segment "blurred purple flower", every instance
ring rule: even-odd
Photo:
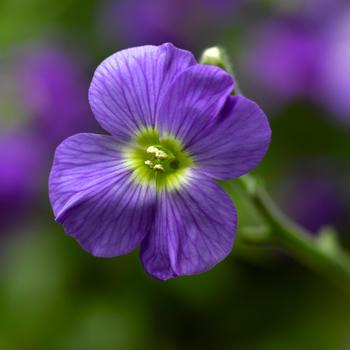
[[[298,21],[293,21],[282,19],[266,23],[258,28],[254,38],[254,42],[248,53],[247,64],[250,78],[264,91],[273,96],[273,103],[279,103],[299,97],[313,97],[314,92],[318,85],[320,60],[324,49],[323,44],[318,32],[315,32],[312,27]]]
[[[93,119],[90,111],[87,106],[87,97],[86,90],[88,85],[83,76],[81,66],[69,54],[62,50],[53,48],[41,48],[41,49],[28,54],[23,59],[19,72],[22,85],[22,92],[25,103],[27,107],[27,111],[31,114],[38,131],[49,144],[55,146],[66,137],[80,131],[89,131]]]
[[[285,9],[284,15],[280,14],[266,22],[257,26],[253,33],[253,42],[248,49],[248,53],[244,57],[244,64],[247,75],[247,81],[253,81],[255,85],[246,88],[255,89],[256,95],[263,90],[265,103],[273,106],[300,98],[304,98],[327,107],[337,116],[346,121],[350,121],[350,105],[348,96],[350,91],[350,9],[348,2],[341,0],[303,0],[299,2],[281,2],[280,7]],[[287,10],[286,3],[292,7]]]
[[[191,28],[187,28],[187,22],[186,1],[182,0],[174,1],[151,0],[140,1],[136,0],[111,2],[107,8],[107,15],[109,28],[109,32],[113,34],[120,34],[125,41],[132,45],[137,44],[142,44],[149,42],[155,44],[159,44],[166,40],[170,40],[177,43],[186,40],[186,33]]]
[[[190,52],[178,49],[169,43],[159,46],[144,46],[120,51],[105,60],[96,70],[89,93],[91,107],[98,121],[112,136],[89,134],[78,134],[67,139],[57,149],[49,182],[50,199],[57,222],[62,223],[67,233],[77,239],[81,246],[95,256],[110,257],[128,253],[141,244],[141,259],[146,271],[153,276],[163,280],[178,276],[200,273],[208,270],[228,255],[232,247],[236,226],[236,210],[231,200],[212,178],[224,180],[238,177],[248,172],[258,164],[266,153],[270,139],[270,128],[265,115],[256,104],[242,96],[230,96],[233,89],[232,77],[221,69],[213,66],[198,64]]]
[[[344,11],[349,4],[347,0],[304,0],[301,2],[300,11],[301,13],[298,15],[302,16],[308,20],[313,22],[313,24],[324,28],[328,22],[333,21],[338,15]]]
[[[280,194],[281,205],[285,208],[287,214],[297,222],[308,230],[315,233],[319,231],[325,225],[336,226],[342,222],[344,211],[344,199],[342,195],[341,182],[338,174],[325,173],[323,168],[318,165],[308,166],[296,172],[285,179],[284,188]]]
[[[226,23],[232,18],[236,11],[239,0],[204,0],[172,0],[168,1],[160,0],[123,0],[119,1],[108,1],[103,13],[103,26],[109,36],[120,39],[125,43],[129,45],[139,45],[147,43],[159,44],[165,41],[171,41],[180,46],[200,47],[204,38],[207,42],[213,34],[219,32],[224,23]]]
[[[197,1],[197,6],[202,6],[205,10],[206,12],[211,14],[211,16],[215,16],[216,15],[220,16],[221,19],[224,19],[228,17],[232,17],[233,11],[237,10],[237,9],[241,2],[240,0],[201,0]]]
[[[0,159],[2,166],[0,174],[0,226],[2,230],[19,218],[19,216],[25,212],[33,201],[40,187],[40,180],[43,180],[46,160],[45,150],[34,135],[24,131],[18,130],[0,136]]]
[[[332,31],[328,33],[327,40],[328,44],[323,57],[321,75],[322,79],[320,99],[323,104],[327,106],[334,116],[350,124],[350,37],[350,6],[348,12],[339,17],[339,19],[334,25]]]
[[[88,107],[86,90],[88,86],[84,80],[81,67],[65,50],[40,46],[40,49],[31,47],[12,52],[9,56],[3,56],[3,70],[7,73],[1,83],[2,97],[7,104],[2,111],[4,118],[0,138],[0,157],[3,166],[0,176],[0,224],[3,229],[9,223],[19,223],[13,220],[28,212],[42,190],[43,180],[46,178],[53,148],[66,137],[80,131],[90,131],[93,119],[91,111]]]

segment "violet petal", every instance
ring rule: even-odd
[[[183,189],[171,192],[163,191],[159,195],[154,226],[152,231],[145,239],[141,247],[141,259],[146,271],[153,276],[159,279],[164,280],[181,275],[191,275],[207,271],[227,256],[232,248],[237,222],[236,210],[229,196],[212,180],[198,171],[193,170],[189,181]]]
[[[126,167],[121,152],[121,146],[113,137],[93,134],[79,134],[66,139],[57,149],[49,182],[50,198],[57,221],[63,224],[66,232],[77,240],[83,248],[95,256],[110,257],[125,254],[136,248],[148,232],[153,221],[154,213],[155,192],[150,188],[145,188],[132,182],[130,172]]]

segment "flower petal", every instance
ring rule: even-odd
[[[237,96],[233,97],[229,97],[225,106],[218,117],[214,119],[214,123],[208,129],[203,131],[198,137],[195,143],[190,146],[188,150],[196,163],[208,176],[223,180],[234,178],[241,176],[248,172],[258,165],[266,153],[271,139],[271,130],[267,118],[261,109],[252,101],[242,96]]]
[[[79,134],[66,139],[57,149],[49,182],[50,199],[57,221],[63,224],[66,232],[77,240],[83,248],[96,256],[107,257],[125,254],[137,247],[148,232],[153,222],[155,197],[155,190],[134,184],[131,180],[130,172],[125,166],[124,161],[121,156],[120,144],[112,137],[92,134]]]
[[[95,72],[89,92],[89,101],[96,118],[104,129],[116,136],[127,139],[141,128],[154,126],[155,117],[158,113],[159,107],[164,95],[177,75],[192,65],[197,63],[190,52],[176,48],[171,44],[164,44],[160,46],[142,46],[119,51],[102,62]]]
[[[237,221],[236,210],[229,196],[215,182],[196,170],[192,170],[189,181],[181,190],[168,192],[163,190],[159,195],[154,226],[152,231],[145,239],[141,246],[141,259],[146,271],[153,276],[159,279],[164,280],[181,275],[197,274],[208,270],[227,256],[232,248]]]
[[[157,120],[157,128],[161,132],[170,134],[183,142],[185,146],[189,145],[200,131],[207,127],[213,117],[217,115],[222,108],[227,98],[233,90],[233,81],[230,75],[223,70],[213,66],[198,64],[189,68],[184,73],[180,74],[168,91],[161,106]]]

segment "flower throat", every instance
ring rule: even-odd
[[[141,131],[134,139],[132,143],[125,153],[125,158],[129,167],[133,172],[133,177],[135,181],[144,185],[155,185],[157,189],[174,189],[179,187],[184,181],[186,172],[193,164],[191,157],[183,148],[181,141],[168,134],[160,138],[157,130],[152,128]]]

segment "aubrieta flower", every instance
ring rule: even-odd
[[[67,233],[75,238],[85,250],[98,257],[112,257],[128,253],[141,245],[140,256],[145,270],[154,277],[164,280],[181,275],[197,274],[208,270],[228,255],[232,247],[237,224],[236,211],[231,199],[213,179],[225,180],[238,177],[248,172],[258,164],[266,153],[270,139],[270,129],[266,117],[256,104],[242,96],[231,96],[234,84],[231,76],[221,69],[213,66],[198,64],[190,52],[176,48],[171,43],[158,46],[143,46],[120,51],[108,58],[97,68],[89,90],[89,102],[97,120],[111,135],[79,134],[66,139],[57,149],[49,182],[50,198],[57,223],[62,223]]]
[[[246,69],[250,78],[254,79],[254,83],[264,90],[265,98],[267,93],[274,104],[279,104],[283,102],[305,97],[309,98],[313,98],[319,84],[319,75],[320,63],[324,47],[324,43],[321,39],[319,33],[311,26],[298,19],[283,19],[272,20],[261,25],[257,29],[254,42],[245,59]]]
[[[93,121],[87,102],[86,87],[81,68],[69,53],[58,47],[42,45],[27,45],[1,54],[0,61],[0,159],[2,166],[0,174],[0,233],[6,232],[10,229],[14,231],[22,224],[38,203],[38,198],[42,188],[42,180],[47,177],[52,149],[58,145],[64,138],[82,130],[89,130],[89,115]]]
[[[26,130],[17,129],[13,130],[2,131],[0,135],[0,160],[2,165],[2,169],[0,173],[0,234],[11,226],[18,223],[18,218],[26,215],[29,211],[35,200],[45,168],[45,149],[37,137]]]
[[[350,6],[348,9],[339,15],[332,28],[328,33],[327,38],[327,44],[324,56],[322,62],[320,92],[319,101],[329,109],[331,117],[334,117],[348,126],[350,122],[350,98],[349,100],[350,87]]]
[[[337,165],[332,162],[307,159],[307,163],[303,162],[296,168],[288,169],[288,176],[285,176],[279,192],[280,203],[287,215],[309,231],[316,234],[325,226],[331,226],[340,227],[343,223],[343,218],[347,216],[345,210],[346,208],[344,194],[344,189],[341,169],[337,169]]]
[[[105,36],[109,37],[113,43],[117,39],[130,45],[141,45],[145,43],[159,44],[164,42],[164,39],[170,40],[176,44],[184,47],[188,46],[197,48],[201,48],[204,44],[203,39],[205,37],[205,42],[215,41],[219,33],[227,27],[232,27],[233,19],[238,12],[241,0],[145,0],[141,1],[137,0],[110,0],[103,3],[101,18],[102,22],[100,26],[104,31]],[[210,31],[206,30],[211,27]],[[201,34],[205,32],[205,36]]]
[[[50,47],[44,46],[33,52],[27,52],[18,69],[22,88],[20,96],[23,100],[27,110],[31,115],[34,126],[44,137],[48,144],[55,147],[65,138],[81,131],[92,130],[92,123],[93,119],[86,102],[86,90],[88,85],[84,78],[83,71],[74,56],[64,49],[57,47]]]

